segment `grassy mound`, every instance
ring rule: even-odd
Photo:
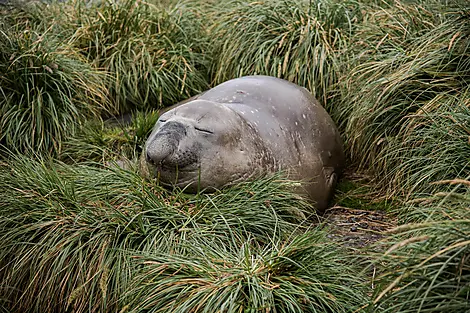
[[[17,21],[5,18],[0,19],[0,86],[0,141],[10,149],[40,151],[60,150],[63,141],[75,133],[80,122],[89,117],[95,116],[107,108],[106,93],[103,82],[103,75],[93,69],[79,53],[69,45],[63,42],[48,28],[41,24],[39,26],[20,15]]]
[[[286,183],[275,178],[238,185],[221,193],[191,196],[180,193],[170,193],[132,173],[117,169],[100,169],[93,166],[59,164],[16,157],[0,168],[1,211],[0,228],[0,298],[8,299],[6,306],[14,312],[33,310],[50,312],[68,310],[81,311],[118,311],[125,307],[139,312],[142,308],[156,310],[156,302],[164,308],[203,308],[208,311],[216,311],[222,303],[233,311],[245,308],[297,312],[306,308],[336,312],[348,312],[363,301],[365,295],[355,290],[360,282],[347,256],[337,247],[325,242],[325,236],[318,230],[307,231],[298,215],[292,213],[301,211],[308,212],[309,206],[302,200],[286,191]]]
[[[351,312],[365,302],[364,287],[357,284],[361,280],[353,273],[350,260],[317,229],[301,235],[294,236],[286,241],[276,240],[267,245],[260,245],[252,240],[241,242],[235,240],[231,245],[223,246],[212,240],[206,243],[189,248],[190,259],[188,255],[176,254],[170,256],[161,254],[145,255],[141,258],[142,269],[136,277],[135,285],[129,293],[135,311],[162,312],[210,312],[214,311],[233,312]]]
[[[470,254],[470,216],[468,208],[470,203],[469,180],[452,180],[451,184],[458,185],[462,192],[439,193],[429,199],[422,199],[422,205],[413,205],[413,214],[419,215],[422,221],[420,223],[404,225],[395,229],[395,235],[387,241],[387,250],[384,255],[378,256],[382,266],[386,270],[379,276],[377,281],[380,285],[374,298],[374,312],[467,312],[470,308],[470,267],[468,262]]]
[[[229,79],[246,75],[268,75],[286,79],[307,88],[326,105],[327,91],[336,81],[338,68],[338,59],[345,48],[345,42],[348,36],[352,31],[352,24],[360,13],[358,5],[355,1],[344,1],[340,2],[327,0],[310,1],[302,0],[289,0],[287,1],[273,1],[255,2],[233,1],[225,3],[220,9],[215,28],[215,39],[212,43],[215,51],[212,70],[214,83],[220,83]]]
[[[356,48],[362,51],[358,58],[358,65],[348,74],[349,80],[345,81],[343,100],[340,117],[346,138],[350,157],[361,168],[371,170],[379,178],[389,194],[407,196],[414,192],[432,192],[430,181],[455,178],[469,170],[468,155],[468,94],[470,78],[470,64],[468,60],[470,32],[467,10],[440,15],[432,13],[432,9],[440,8],[438,12],[446,13],[444,6],[417,4],[402,5],[370,12],[370,21],[362,26],[356,35],[370,40],[361,40]],[[445,132],[452,128],[452,133]]]
[[[76,30],[74,37],[74,43],[94,66],[104,69],[109,75],[109,90],[115,102],[115,110],[122,113],[134,109],[154,109],[163,105],[170,105],[194,95],[208,88],[207,79],[207,56],[208,42],[203,25],[204,20],[197,8],[182,4],[165,6],[158,3],[154,4],[147,2],[127,0],[100,5],[81,6],[79,2],[73,8],[73,26]]]

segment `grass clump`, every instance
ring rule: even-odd
[[[25,151],[60,151],[64,139],[74,134],[79,124],[86,118],[97,115],[107,108],[106,101],[106,91],[103,85],[103,76],[87,64],[77,51],[65,43],[61,43],[58,37],[43,27],[36,27],[26,19],[21,19],[15,24],[10,24],[7,18],[0,20],[1,29],[0,38],[0,142],[12,150]]]
[[[217,257],[222,257],[236,272],[230,280],[244,277],[238,295],[230,307],[279,308],[286,312],[297,312],[301,308],[313,310],[323,309],[344,312],[361,301],[362,293],[352,292],[359,281],[341,250],[325,243],[322,235],[316,231],[306,235],[306,228],[298,225],[303,220],[292,211],[308,211],[309,207],[304,201],[286,190],[286,184],[276,178],[244,183],[211,195],[200,194],[193,196],[176,191],[171,193],[129,171],[76,164],[72,166],[16,156],[0,166],[0,282],[0,298],[10,300],[5,305],[11,312],[37,311],[52,312],[70,310],[77,312],[116,311],[123,309],[138,311],[154,300],[134,301],[146,295],[159,298],[165,293],[168,298],[161,305],[171,305],[170,298],[187,297],[188,301],[179,308],[194,306],[193,300],[207,299],[202,303],[207,311],[216,311],[220,303],[214,297],[218,291],[193,296],[192,286],[182,287],[193,279],[195,270],[202,277],[211,277],[225,269]],[[155,293],[153,286],[165,286],[173,281],[176,287]],[[236,287],[215,283],[225,295]],[[155,276],[156,262],[164,262],[161,276]],[[252,259],[256,263],[252,269],[243,266]],[[259,296],[271,298],[255,300]]]
[[[74,35],[74,43],[94,66],[105,70],[110,76],[108,87],[115,102],[115,111],[123,113],[136,109],[155,109],[160,106],[173,104],[207,89],[207,49],[208,41],[204,32],[203,24],[204,20],[197,8],[187,5],[170,5],[154,4],[147,2],[128,0],[84,7],[77,3],[75,8],[74,17],[76,31]]]
[[[190,259],[187,255],[175,254],[170,256],[154,254],[142,256],[140,260],[141,269],[130,292],[131,303],[135,304],[133,312],[143,311],[154,312],[210,312],[218,310],[226,312],[352,312],[365,301],[364,288],[357,284],[361,281],[354,273],[350,260],[332,243],[327,241],[325,234],[315,229],[302,235],[294,236],[286,241],[276,240],[266,245],[259,245],[253,240],[240,242],[236,240],[228,246],[222,246],[211,241],[204,244],[204,250],[197,246],[189,247]]]
[[[468,190],[457,193],[438,194],[431,198],[426,199],[426,203],[413,207],[414,215],[420,215],[421,222],[414,224],[403,225],[394,230],[396,234],[389,239],[386,246],[387,250],[379,259],[384,272],[379,276],[377,281],[380,285],[374,297],[374,308],[370,311],[379,312],[465,312],[470,309],[470,267],[468,262],[470,254],[470,217],[468,207],[470,203],[469,180],[453,180],[452,184],[460,184],[460,188]]]
[[[275,1],[253,2],[233,1],[226,4],[221,8],[222,14],[218,17],[215,29],[216,36],[213,42],[215,54],[212,70],[214,83],[220,83],[229,79],[246,75],[268,75],[286,79],[307,88],[326,105],[327,91],[336,81],[338,66],[337,60],[343,51],[347,37],[352,31],[353,24],[360,14],[358,4],[354,1],[340,1],[320,0],[316,1],[294,0],[285,1]]]
[[[469,64],[468,59],[470,31],[467,11],[462,9],[458,15],[454,12],[445,15],[445,8],[440,6],[441,15],[430,13],[438,5],[410,4],[401,3],[401,5],[370,12],[370,18],[377,19],[375,23],[367,23],[357,32],[357,36],[370,36],[371,41],[360,41],[360,47],[363,51],[358,58],[359,63],[348,75],[344,88],[343,103],[339,109],[348,148],[351,159],[361,169],[372,171],[389,195],[409,196],[412,192],[432,192],[429,184],[432,180],[457,177],[469,167],[465,160],[468,149],[462,138],[462,134],[467,132],[465,113],[468,104]],[[446,137],[443,129],[455,129],[455,133]],[[450,144],[436,149],[442,139]]]
[[[401,138],[391,138],[389,142],[390,149],[381,154],[379,161],[384,169],[385,180],[388,180],[388,187],[389,193],[394,193],[397,186],[401,186],[400,193],[406,198],[415,198],[422,194],[448,190],[447,186],[442,184],[435,184],[436,181],[446,180],[467,175],[470,171],[470,161],[468,157],[470,150],[469,138],[470,132],[470,88],[464,91],[456,94],[442,94],[437,96],[420,112],[409,118],[406,131]],[[435,112],[426,112],[428,108],[436,105],[440,107]]]
[[[114,161],[122,161],[131,164],[137,165],[137,161],[149,134],[152,130],[159,116],[159,111],[138,111],[133,114],[129,114],[121,117],[131,119],[127,121],[121,118],[112,118],[105,121],[97,120],[91,120],[83,126],[78,134],[65,143],[60,158],[67,163],[74,162],[79,162],[92,161],[104,164]]]

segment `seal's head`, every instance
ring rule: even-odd
[[[263,149],[262,143],[257,139],[256,132],[240,115],[231,109],[221,104],[203,100],[194,100],[177,107],[161,115],[146,143],[144,151],[149,174],[164,184],[177,186],[183,188],[190,192],[195,192],[200,189],[218,188],[231,182],[236,182],[244,180],[258,173],[263,170],[259,163],[263,161],[259,154]]]

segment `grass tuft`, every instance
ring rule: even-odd
[[[0,169],[1,210],[0,231],[0,298],[10,299],[6,307],[14,313],[31,310],[49,312],[72,310],[77,312],[102,311],[119,311],[124,306],[136,311],[150,302],[133,301],[148,292],[154,292],[148,282],[165,285],[172,279],[190,281],[195,270],[205,270],[201,277],[211,277],[223,269],[215,259],[217,253],[239,272],[233,278],[244,276],[237,259],[247,262],[251,259],[258,265],[251,270],[254,282],[247,275],[242,290],[247,295],[239,298],[244,304],[234,302],[231,306],[254,307],[277,307],[289,312],[296,312],[300,308],[319,308],[342,312],[361,302],[363,295],[353,291],[359,281],[341,250],[325,242],[324,235],[315,230],[308,234],[301,217],[291,212],[303,211],[306,215],[311,207],[297,196],[287,191],[289,184],[276,178],[244,183],[211,195],[201,194],[190,196],[179,191],[169,192],[143,179],[137,174],[116,168],[99,168],[88,165],[54,163],[14,155]],[[142,267],[140,260],[149,259],[171,265],[165,275],[156,278],[152,272],[156,267]],[[189,268],[178,273],[171,272],[185,262],[201,262],[201,267]],[[210,311],[218,310],[219,301],[214,297],[202,304]],[[182,289],[177,288],[165,290],[169,297],[178,297]],[[254,299],[262,295],[272,295],[270,299]],[[193,305],[191,299],[180,308]],[[174,263],[180,257],[182,263]]]
[[[433,197],[426,199],[422,199],[423,204],[412,206],[415,216],[420,217],[422,222],[400,226],[393,231],[394,235],[386,242],[382,242],[387,250],[384,255],[378,257],[383,272],[376,281],[379,285],[374,296],[374,308],[370,311],[379,312],[462,312],[470,310],[470,267],[468,262],[470,255],[470,217],[468,207],[470,203],[469,180],[463,187],[467,191],[457,193],[437,194]]]
[[[255,2],[231,1],[220,8],[219,16],[214,31],[217,35],[213,42],[215,59],[212,66],[213,81],[217,84],[232,78],[247,75],[268,75],[286,79],[309,89],[322,103],[326,105],[327,91],[336,81],[337,77],[338,56],[343,52],[347,36],[353,31],[353,23],[360,17],[359,5],[354,1],[345,1],[341,2],[326,0],[307,1],[303,0],[287,0],[283,1],[273,1]]]
[[[37,27],[26,19],[11,26],[5,18],[0,33],[0,141],[10,149],[15,149],[19,151],[60,151],[63,141],[75,133],[79,124],[86,118],[96,116],[107,108],[106,93],[103,83],[103,76],[87,64],[85,60],[71,47],[65,43],[61,43],[58,37],[53,34],[51,30],[43,27]]]
[[[157,254],[145,255],[138,258],[141,269],[129,293],[135,312],[139,311],[158,312],[162,311],[181,312],[207,312],[217,310],[225,312],[351,312],[365,301],[363,287],[359,286],[360,280],[354,273],[352,264],[336,246],[327,240],[325,234],[317,230],[313,230],[302,235],[293,236],[286,241],[276,240],[266,245],[259,245],[253,240],[241,241],[234,238],[232,245],[225,246],[211,240],[201,244],[188,246],[188,254],[161,255]]]
[[[100,5],[91,5],[85,8],[77,2],[74,13],[75,26],[74,43],[94,66],[104,69],[109,75],[108,88],[115,102],[116,112],[124,113],[136,109],[155,109],[161,106],[173,104],[207,89],[207,54],[208,43],[203,26],[203,18],[197,8],[182,4],[164,6],[147,2],[127,0]]]
[[[470,75],[470,65],[468,61],[470,30],[466,10],[445,14],[445,8],[440,6],[441,15],[432,13],[431,9],[436,9],[436,5],[402,4],[385,9],[381,8],[370,12],[365,19],[374,19],[357,30],[357,35],[370,40],[361,40],[356,48],[362,51],[357,58],[358,63],[344,79],[342,102],[339,106],[337,120],[341,121],[350,158],[360,169],[372,171],[389,195],[406,197],[413,192],[432,192],[429,183],[436,179],[448,179],[459,176],[469,168],[465,156],[468,152],[467,139],[463,140],[468,131],[465,118],[468,104],[468,87]],[[444,129],[455,129],[455,133],[446,135]],[[441,146],[442,140],[447,144]]]

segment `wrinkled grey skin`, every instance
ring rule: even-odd
[[[161,116],[146,143],[144,153],[149,176],[156,177],[164,184],[175,185],[192,192],[199,190],[216,188],[274,172],[283,171],[291,179],[302,182],[298,192],[307,194],[316,204],[318,210],[324,210],[333,191],[334,186],[344,164],[344,156],[339,134],[329,115],[307,90],[284,80],[266,76],[249,76],[227,81],[204,93],[172,108]]]

